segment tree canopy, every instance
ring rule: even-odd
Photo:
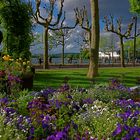
[[[6,0],[0,2],[0,18],[2,26],[4,37],[4,47],[8,54],[9,54],[16,58],[20,56],[20,57],[29,58],[30,54],[29,48],[32,40],[32,34],[31,32],[32,28],[31,15],[31,11],[28,4],[25,1],[21,0]]]
[[[140,14],[140,0],[129,0],[130,5],[131,9],[130,8],[131,12]]]

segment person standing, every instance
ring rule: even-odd
[[[40,56],[39,58],[39,64],[41,65],[42,64],[42,60]]]

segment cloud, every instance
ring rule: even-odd
[[[127,0],[99,0],[99,6],[100,18],[102,19],[104,16],[112,14],[113,15],[116,17],[124,16],[123,17],[123,18],[125,22],[129,19],[130,19],[132,15],[129,11],[130,7],[129,5],[129,1]],[[77,7],[81,8],[85,5],[88,11],[89,17],[90,15],[90,0],[65,0],[64,4],[64,8],[68,14],[71,13],[73,13],[73,9]]]

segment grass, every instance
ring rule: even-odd
[[[69,79],[69,83],[71,87],[82,87],[89,88],[92,84],[93,86],[93,82],[87,79],[86,74],[88,70],[86,69],[52,69],[48,70],[42,70],[36,71],[35,77],[34,80],[34,89],[39,90],[43,88],[52,87],[56,88],[60,86],[63,82],[65,77],[68,77]],[[115,77],[120,79],[125,85],[130,86],[135,86],[136,84],[137,78],[140,77],[140,68],[100,68],[99,71],[99,76],[94,79],[95,83],[104,83],[108,82],[109,79]]]

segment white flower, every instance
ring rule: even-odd
[[[83,107],[87,107],[89,105],[85,104],[84,103]]]
[[[92,106],[91,108],[93,111],[94,107],[94,106]]]

